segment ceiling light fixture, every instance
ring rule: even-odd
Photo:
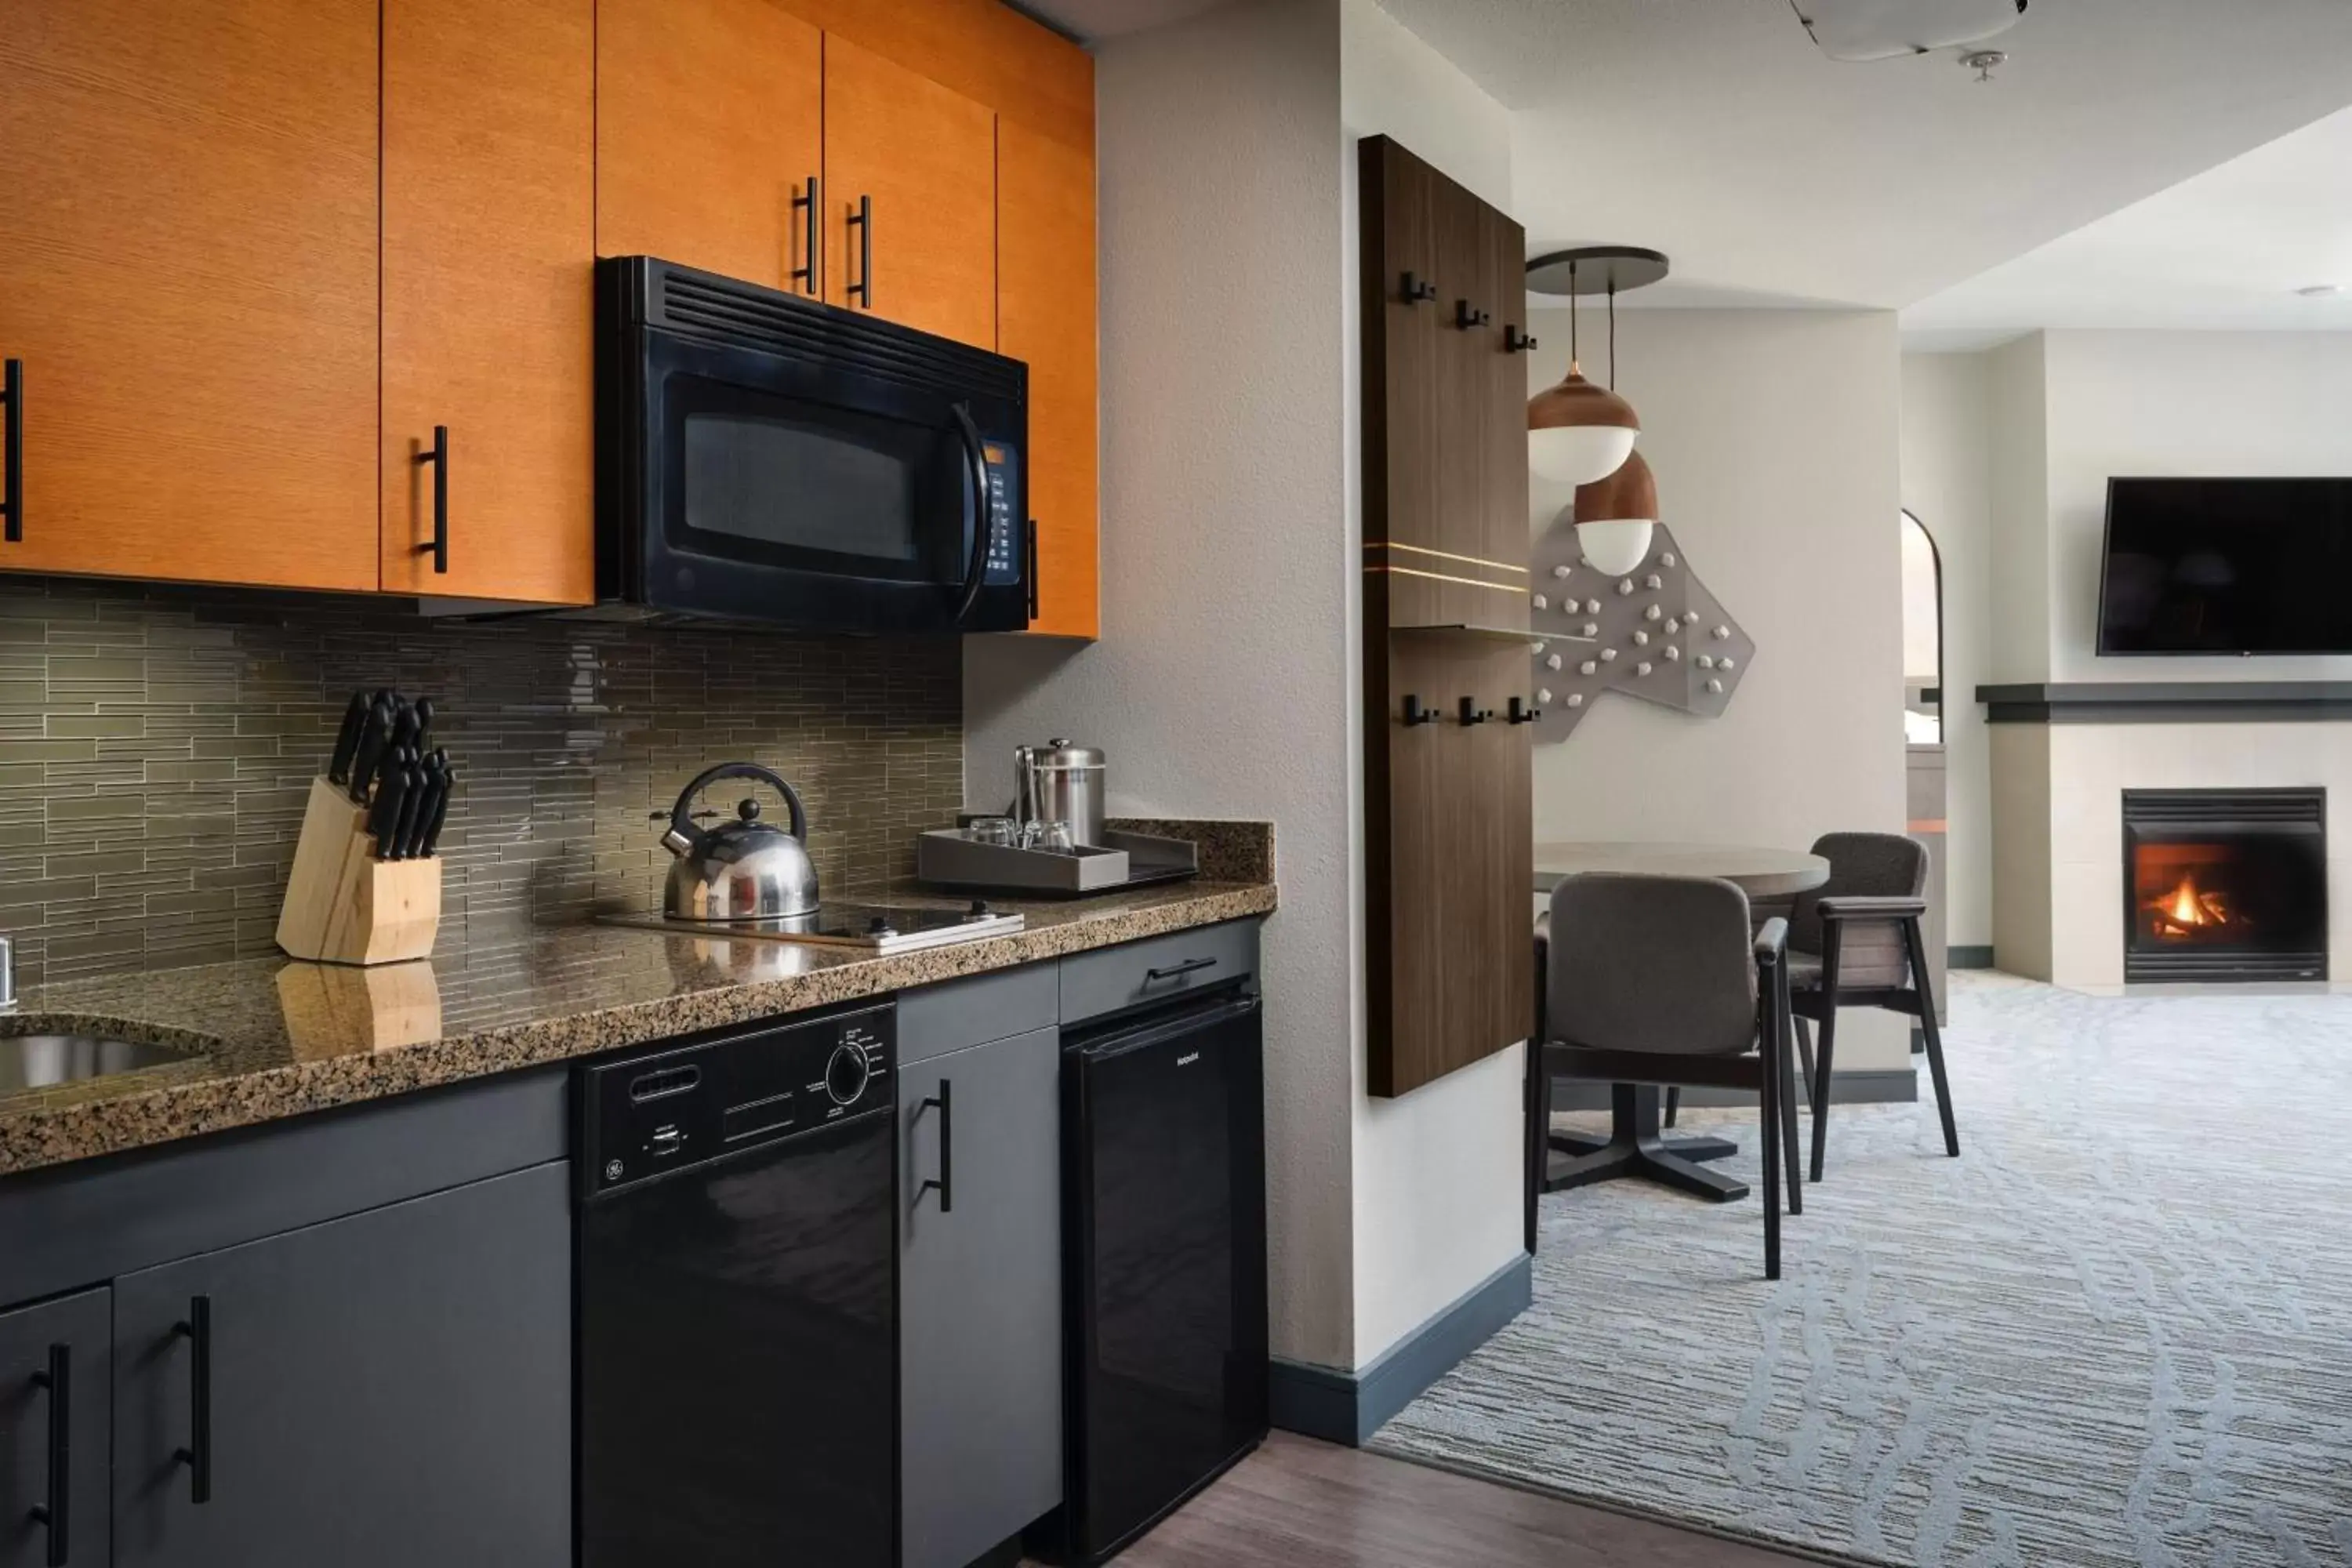
[[[1654,489],[1647,467],[1633,452],[1641,424],[1631,404],[1614,391],[1615,298],[1619,292],[1658,281],[1668,274],[1668,260],[1662,253],[1633,247],[1594,246],[1547,253],[1527,263],[1528,287],[1538,294],[1565,294],[1570,300],[1571,360],[1564,381],[1536,395],[1528,403],[1529,459],[1532,471],[1548,479],[1578,486],[1577,531],[1588,562],[1610,576],[1622,576],[1646,555],[1655,511]],[[1578,295],[1605,293],[1609,313],[1610,386],[1603,388],[1583,377],[1576,355]],[[1632,497],[1600,501],[1606,481],[1637,464],[1642,489]],[[1604,516],[1588,511],[1587,492],[1596,492],[1596,504],[1619,509]],[[1622,510],[1643,493],[1650,499],[1648,512]]]
[[[1626,577],[1638,569],[1649,554],[1659,510],[1654,477],[1642,454],[1634,452],[1612,474],[1578,489],[1574,501],[1575,526],[1586,564],[1610,577]]]
[[[2026,10],[2027,0],[1790,0],[1793,10],[1817,45],[1833,60],[1868,62],[1974,45],[2013,27]]]
[[[2300,297],[2315,299],[2335,297],[2346,292],[2343,284],[2324,283],[2300,287],[2294,291]]]

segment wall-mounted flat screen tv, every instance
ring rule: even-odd
[[[2200,479],[2114,478],[2109,480],[2099,612],[2099,655],[2269,654],[2352,653],[2352,479]]]

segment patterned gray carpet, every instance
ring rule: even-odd
[[[1717,1206],[1629,1181],[1546,1198],[1533,1308],[1381,1431],[1373,1448],[1816,1551],[1923,1568],[2352,1566],[2352,995],[2088,997],[1995,975],[1958,978],[1948,1041],[1964,1157],[1943,1159],[1931,1105],[1842,1108],[1832,1120],[1829,1174],[1787,1224],[1785,1279],[1763,1281],[1757,1200]],[[1752,1112],[1685,1117],[1743,1142],[1727,1166],[1756,1177]]]

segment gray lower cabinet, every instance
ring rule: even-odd
[[[900,1068],[902,1532],[904,1568],[961,1568],[1058,1505],[1062,1496],[1062,1364],[1058,1032],[1046,1027]]]
[[[114,1562],[122,1568],[563,1568],[571,1563],[571,1260],[567,1166],[559,1163],[516,1173],[121,1277],[114,1282]]]
[[[103,1287],[0,1314],[0,1568],[47,1568],[51,1563],[101,1568],[110,1561],[109,1494],[111,1312],[109,1289]]]

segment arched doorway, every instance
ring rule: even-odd
[[[1942,577],[1940,555],[1932,535],[1908,509],[1901,510],[1905,724],[1906,744],[1940,744],[1943,739],[1943,640]]]

